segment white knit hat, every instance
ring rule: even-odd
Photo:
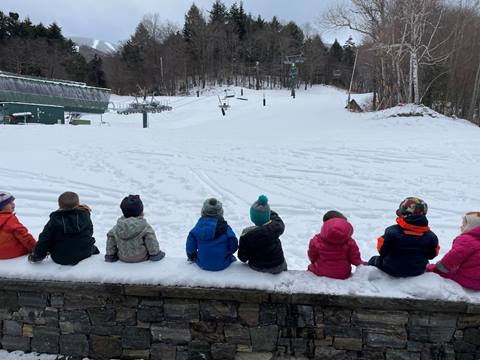
[[[4,192],[0,191],[0,210],[1,210],[7,205],[15,200],[14,196],[11,194],[7,192]]]
[[[464,215],[463,220],[463,224],[461,229],[463,234],[464,233],[468,232],[478,227],[480,227],[480,212],[469,212]]]

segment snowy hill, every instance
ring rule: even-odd
[[[84,37],[71,37],[72,41],[79,46],[83,46],[87,47],[104,54],[114,53],[117,49],[117,45],[110,42],[105,41],[101,40],[88,38]]]
[[[458,299],[480,302],[480,295],[463,290],[459,285],[430,274],[407,280],[394,280],[372,268],[360,268],[351,279],[344,282],[317,278],[304,272],[308,263],[306,253],[309,239],[320,230],[323,213],[331,208],[344,212],[354,226],[356,239],[365,260],[376,253],[376,238],[395,221],[395,211],[402,198],[418,195],[428,201],[430,226],[439,237],[443,255],[458,232],[463,212],[480,208],[480,190],[478,186],[479,142],[480,129],[470,124],[440,116],[391,117],[411,108],[401,107],[381,113],[349,113],[344,108],[347,94],[334,88],[322,86],[299,92],[296,99],[291,98],[288,91],[265,91],[268,106],[262,107],[263,92],[245,90],[247,101],[229,99],[231,107],[224,118],[218,106],[217,90],[201,97],[168,98],[174,111],[150,115],[150,129],[142,129],[141,115],[104,114],[103,118],[109,125],[100,125],[100,116],[85,116],[95,122],[91,127],[56,126],[2,126],[0,181],[2,188],[13,193],[17,199],[18,215],[36,237],[56,206],[56,199],[61,192],[69,190],[78,192],[82,200],[93,208],[92,216],[99,248],[104,252],[107,232],[120,214],[119,203],[127,194],[140,194],[144,200],[146,217],[157,232],[161,248],[167,252],[167,258],[160,263],[135,265],[121,264],[105,264],[100,256],[90,259],[73,268],[60,267],[49,260],[36,267],[21,259],[0,262],[0,276],[98,281],[156,283],[171,285],[229,286],[261,288],[276,291],[308,291],[386,296]],[[226,271],[214,274],[200,271],[195,265],[186,264],[184,250],[186,236],[197,220],[203,200],[211,196],[217,196],[224,204],[225,217],[237,234],[250,223],[248,213],[250,204],[262,193],[269,195],[271,206],[284,218],[286,229],[282,241],[289,268],[297,271],[276,277],[254,273],[238,262]],[[118,107],[132,99],[113,96],[112,100]],[[368,95],[354,96],[362,104]]]

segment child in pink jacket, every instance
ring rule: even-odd
[[[463,216],[463,223],[461,227],[461,233],[454,241],[451,249],[440,261],[435,264],[431,264],[427,266],[427,271],[435,272],[441,276],[455,281],[467,289],[480,290],[480,212],[469,212]]]
[[[348,222],[343,214],[333,211],[329,211],[324,217],[324,223],[320,233],[314,236],[311,240],[309,245],[308,254],[311,263],[308,267],[308,270],[317,275],[338,279],[347,279],[351,274],[351,264],[357,266],[363,264],[357,244],[352,238],[353,230],[352,225]]]

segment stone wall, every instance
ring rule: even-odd
[[[1,345],[4,349],[68,355],[74,358],[88,357],[94,359],[110,358],[184,360],[258,359],[263,360],[285,357],[320,359],[379,359],[393,360],[414,359],[418,360],[441,359],[480,359],[480,305],[448,302],[300,294],[282,294],[248,290],[183,288],[105,284],[81,284],[61,282],[16,281],[0,279],[0,299]]]

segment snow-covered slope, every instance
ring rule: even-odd
[[[142,129],[141,115],[104,114],[103,119],[109,125],[100,125],[100,117],[86,116],[95,122],[91,127],[55,126],[34,126],[0,127],[1,140],[0,187],[15,194],[19,216],[36,237],[56,206],[56,197],[66,189],[78,192],[82,200],[92,207],[96,238],[100,249],[104,251],[107,232],[120,215],[119,202],[127,194],[140,194],[144,200],[146,217],[156,230],[162,249],[167,252],[167,259],[157,264],[105,264],[99,256],[73,268],[58,267],[49,261],[36,267],[21,259],[0,262],[0,276],[8,276],[212,286],[233,285],[282,291],[303,291],[460,299],[480,302],[480,295],[465,291],[458,285],[429,274],[411,280],[393,280],[370,268],[362,268],[347,282],[319,279],[300,271],[275,277],[253,273],[239,263],[227,271],[216,274],[206,273],[186,263],[184,255],[185,237],[196,221],[204,198],[216,195],[224,204],[226,219],[237,233],[250,224],[248,212],[250,204],[262,193],[269,196],[271,205],[284,219],[287,228],[282,240],[289,269],[304,270],[308,263],[306,252],[309,240],[320,229],[323,212],[335,208],[345,213],[355,228],[355,236],[365,260],[376,253],[376,239],[386,227],[394,223],[396,207],[405,196],[420,196],[429,203],[431,227],[439,236],[443,254],[450,248],[453,238],[457,235],[463,213],[480,207],[479,169],[480,131],[476,126],[442,117],[390,117],[402,107],[383,113],[353,114],[344,109],[347,94],[329,87],[317,87],[306,91],[299,91],[296,99],[289,98],[288,91],[266,91],[267,107],[262,106],[263,92],[245,91],[246,101],[230,99],[231,108],[225,117],[221,115],[216,94],[200,97],[169,98],[173,111],[150,116],[150,129]],[[112,100],[118,105],[131,100],[113,96]],[[357,96],[359,104],[366,96]]]
[[[102,53],[108,54],[111,53],[115,52],[117,49],[117,45],[107,41],[82,37],[71,37],[72,41],[76,43],[79,46],[86,46],[91,48]]]

